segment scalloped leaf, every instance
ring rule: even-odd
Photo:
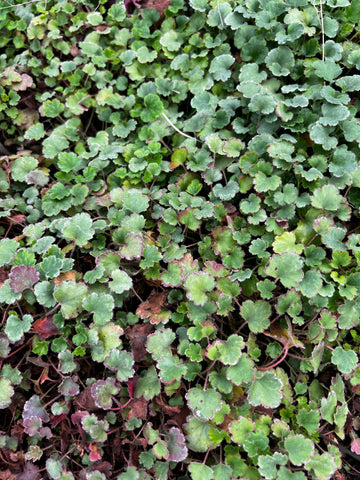
[[[220,410],[222,405],[221,397],[219,393],[214,390],[209,390],[211,389],[204,390],[200,388],[192,388],[187,392],[186,396],[189,408],[193,411],[194,415],[201,420],[209,420],[213,418],[216,412]]]
[[[251,384],[248,393],[248,399],[249,403],[255,406],[261,405],[265,407],[272,408],[278,407],[281,401],[283,395],[282,392],[282,381],[273,373],[269,372],[265,372],[260,376],[257,374],[255,378]]]
[[[119,388],[115,385],[115,381],[111,378],[107,378],[106,380],[99,380],[91,385],[91,394],[97,407],[105,410],[109,410],[112,406],[113,403],[112,396],[117,394],[119,392]]]
[[[79,284],[71,280],[63,282],[61,285],[56,286],[54,290],[54,296],[55,300],[61,304],[61,310],[64,317],[68,319],[71,318],[75,318],[78,314],[83,308],[82,303],[88,293],[88,290],[86,286],[82,284]]]
[[[28,267],[24,265],[19,265],[21,266],[16,266],[11,269],[9,276],[10,281],[9,285],[12,290],[17,293],[22,292],[28,288],[32,289],[32,287],[40,278],[39,274],[36,270],[36,268],[32,266]]]

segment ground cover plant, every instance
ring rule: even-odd
[[[359,0],[188,0],[173,0],[163,13],[153,9],[137,10],[135,2],[75,0],[16,4],[11,1],[0,2],[0,192],[0,302],[2,306],[0,342],[0,478],[23,480],[143,480],[148,479],[217,480],[242,479],[290,480],[358,478],[360,446],[359,392],[360,256],[359,218],[360,196],[360,126],[358,93],[360,89]]]

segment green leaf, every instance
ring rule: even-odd
[[[167,355],[171,353],[169,346],[172,344],[175,339],[175,333],[171,330],[167,328],[157,330],[154,334],[148,336],[146,344],[146,349],[152,356],[154,360],[160,360],[163,355]]]
[[[212,442],[209,437],[209,433],[210,427],[209,423],[204,422],[193,416],[187,417],[187,422],[184,427],[187,434],[186,437],[188,444],[189,448],[193,451],[198,452],[204,452],[217,446],[216,443]]]
[[[239,386],[252,380],[254,376],[253,361],[244,353],[243,353],[236,365],[230,366],[227,370],[227,378],[234,384]]]
[[[330,453],[324,453],[321,455],[317,454],[313,455],[311,459],[307,463],[305,466],[306,470],[313,472],[313,476],[317,479],[322,480],[327,480],[331,478],[337,469],[336,461],[334,456]]]
[[[315,434],[318,431],[319,427],[320,413],[316,410],[312,410],[308,411],[304,408],[300,409],[298,415],[296,416],[297,424],[305,428],[309,435]]]
[[[221,199],[221,200],[228,201],[235,197],[235,196],[239,191],[239,187],[238,183],[232,180],[229,180],[229,181],[225,187],[224,186],[220,184],[216,184],[213,188],[213,192],[215,196]]]
[[[149,122],[147,123],[154,122],[162,113],[164,108],[161,100],[159,96],[155,94],[149,94],[144,97],[145,109],[141,113],[141,119],[145,122]]]
[[[270,480],[274,480],[277,476],[277,465],[286,465],[288,461],[287,456],[282,454],[276,451],[273,455],[260,455],[258,458],[259,472],[265,479]]]
[[[41,115],[46,117],[55,118],[61,114],[64,110],[64,105],[57,99],[53,99],[55,100],[47,100],[41,105],[40,110]]]
[[[198,229],[202,222],[195,216],[195,209],[191,208],[188,208],[188,209],[181,211],[178,217],[180,223],[184,225],[190,229],[190,230],[195,231]]]
[[[280,279],[280,282],[287,288],[291,288],[296,286],[302,279],[304,274],[302,270],[303,262],[302,258],[297,254],[293,252],[285,252],[285,253],[271,257],[270,261],[266,269],[266,274],[272,277]]]
[[[283,385],[280,379],[274,374],[270,372],[266,372],[260,376],[257,376],[252,383],[248,392],[248,399],[249,403],[255,406],[261,405],[265,407],[272,408],[278,407],[281,401],[283,395],[281,390]]]
[[[8,264],[11,262],[15,255],[15,253],[20,244],[16,241],[11,239],[5,238],[1,240],[0,241],[0,267],[4,265]]]
[[[22,339],[25,332],[28,332],[31,328],[32,323],[34,318],[29,314],[25,314],[21,319],[15,315],[10,315],[7,319],[5,328],[5,332],[10,342],[14,343]]]
[[[189,300],[191,300],[197,305],[203,305],[207,302],[208,298],[205,292],[211,291],[215,287],[215,283],[214,278],[205,273],[201,272],[199,273],[193,273],[188,276],[185,282],[185,288],[187,292],[186,294]]]
[[[116,293],[120,294],[131,289],[133,285],[132,279],[131,278],[125,271],[119,270],[118,269],[111,272],[111,276],[113,280],[109,282],[109,286],[110,290]]]
[[[28,174],[38,166],[38,160],[31,156],[26,155],[19,157],[14,160],[11,165],[11,175],[14,181],[24,182],[27,174]]]
[[[159,376],[164,383],[171,383],[176,380],[180,380],[182,376],[186,375],[187,369],[186,365],[181,362],[179,357],[171,355],[164,355],[158,362],[158,367],[160,370]]]
[[[304,247],[300,244],[296,244],[296,238],[294,232],[285,232],[280,235],[275,237],[275,239],[272,245],[274,252],[280,254],[286,252],[292,251],[296,253],[301,254]]]
[[[193,462],[189,464],[188,469],[191,475],[192,480],[213,480],[214,478],[214,474],[212,468],[209,467],[201,463]]]
[[[209,72],[212,73],[215,80],[224,82],[230,78],[232,72],[231,67],[235,60],[233,56],[228,54],[224,54],[215,57],[211,62]]]
[[[338,142],[335,136],[331,137],[330,134],[333,133],[334,129],[333,127],[327,127],[322,125],[317,121],[310,129],[310,138],[316,143],[321,145],[326,150],[330,150],[336,147]]]
[[[245,443],[249,433],[255,430],[255,426],[253,422],[249,419],[245,417],[239,417],[238,419],[230,423],[229,430],[231,434],[232,440],[236,443],[241,446]]]
[[[0,409],[4,409],[10,406],[11,402],[11,398],[14,394],[14,390],[9,380],[5,378],[0,378]]]
[[[117,377],[119,381],[126,381],[134,375],[134,368],[133,370],[134,361],[133,356],[129,353],[124,351],[120,351],[114,348],[110,353],[105,359],[105,364],[110,370],[115,372]]]
[[[323,61],[319,60],[315,60],[312,65],[315,70],[315,74],[319,77],[329,82],[333,81],[335,78],[339,77],[342,71],[341,67],[332,60],[327,60]]]
[[[72,353],[68,350],[64,350],[59,353],[58,356],[60,363],[60,371],[65,375],[77,370],[78,366],[74,361],[74,357]]]
[[[111,378],[108,378],[104,380],[98,380],[91,385],[91,395],[94,400],[95,405],[99,408],[105,410],[109,410],[112,406],[113,402],[112,395],[116,395],[119,391],[119,388],[115,385],[115,381]]]
[[[219,354],[219,360],[225,365],[235,365],[238,361],[242,353],[241,350],[244,348],[245,344],[242,337],[235,334],[229,336],[225,343],[219,341],[215,342],[214,346],[217,350]],[[210,359],[212,357],[208,355]]]
[[[306,438],[302,435],[289,435],[285,440],[285,447],[288,452],[289,458],[293,465],[300,466],[309,461],[314,453],[314,446],[311,440]]]
[[[75,244],[79,246],[84,246],[93,236],[95,232],[92,226],[92,220],[89,214],[86,213],[76,214],[76,215],[66,222],[63,228],[63,233],[64,237],[75,241]]]
[[[309,298],[313,298],[318,292],[322,285],[322,279],[321,275],[318,271],[312,270],[308,270],[310,271],[305,272],[304,278],[302,280],[299,284],[297,288],[303,295]]]
[[[255,303],[251,300],[246,300],[242,305],[240,310],[241,314],[245,321],[247,321],[249,327],[252,332],[257,333],[262,332],[267,329],[270,324],[269,318],[271,314],[271,308],[270,304],[261,300],[256,301]]]
[[[161,389],[161,384],[154,366],[150,366],[138,380],[136,384],[135,391],[135,397],[138,398],[144,396],[145,399],[150,400],[160,393]]]
[[[254,112],[258,112],[266,115],[271,114],[275,110],[277,103],[275,97],[269,94],[261,92],[262,93],[257,93],[253,95],[251,100],[249,106],[250,111]]]
[[[181,41],[179,41],[179,37],[180,37],[178,32],[174,30],[169,30],[161,36],[160,40],[160,44],[165,47],[168,51],[173,52],[177,51],[180,49],[181,45]]]
[[[43,123],[37,122],[29,128],[26,132],[24,136],[25,139],[30,140],[39,140],[45,136],[45,131]]]
[[[88,311],[93,313],[94,322],[99,325],[103,325],[112,318],[113,315],[114,301],[112,296],[108,294],[101,294],[93,293],[87,297],[83,301],[83,307]]]
[[[333,350],[331,357],[333,364],[337,365],[340,372],[346,374],[350,374],[356,367],[358,362],[358,358],[356,353],[352,350],[345,350],[339,346]]]
[[[66,319],[75,318],[82,309],[82,305],[83,299],[88,295],[88,290],[86,286],[82,284],[78,284],[73,281],[66,281],[61,284],[55,287],[54,292],[54,296],[55,300],[61,304],[61,311],[63,315]]]
[[[321,188],[315,189],[315,190],[311,199],[311,203],[313,207],[325,210],[331,211],[335,211],[339,209],[343,199],[338,190],[334,185],[326,185]]]
[[[204,391],[203,389],[199,388],[192,388],[187,392],[186,397],[188,404],[189,408],[193,411],[194,415],[201,420],[209,420],[213,418],[216,412],[220,410],[222,405],[220,394],[214,390],[208,389]]]
[[[63,265],[63,259],[59,258],[54,255],[50,255],[50,256],[44,258],[44,259],[40,264],[40,266],[42,270],[47,278],[54,278],[59,276],[60,274],[61,269]]]
[[[289,75],[295,63],[295,59],[291,49],[285,46],[281,46],[271,50],[266,57],[265,60],[266,65],[275,76],[285,76]]]

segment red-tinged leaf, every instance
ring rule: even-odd
[[[176,427],[172,427],[169,431],[169,438],[167,443],[168,453],[166,460],[171,461],[179,462],[185,460],[188,454],[188,450],[185,444],[185,437],[180,430]]]
[[[92,462],[95,462],[102,459],[101,454],[99,448],[99,446],[95,443],[90,443],[89,446],[90,451],[89,458]]]
[[[39,279],[39,274],[33,266],[29,267],[22,265],[13,267],[9,275],[10,281],[9,285],[11,289],[18,293],[32,287]]]
[[[41,340],[44,340],[59,333],[58,329],[54,323],[52,315],[48,317],[45,317],[38,320],[34,322],[33,327],[34,332],[38,334],[39,335]]]
[[[71,415],[71,422],[75,425],[80,425],[83,418],[89,415],[90,414],[86,411],[77,411],[77,412]]]
[[[184,165],[185,162],[187,157],[187,152],[188,154],[186,147],[181,147],[174,151],[174,152],[171,157],[171,161],[169,167],[172,170],[176,168],[180,165]]]
[[[55,417],[51,418],[50,422],[53,427],[55,427],[64,420],[66,420],[68,417],[68,415],[64,413],[62,413],[62,414],[54,416]]]
[[[351,451],[359,455],[360,455],[360,438],[357,438],[353,440],[351,444]]]
[[[137,377],[130,379],[127,383],[128,387],[128,391],[130,399],[132,399],[134,398],[134,394],[137,381],[138,381],[138,377]]]

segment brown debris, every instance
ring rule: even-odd
[[[145,346],[146,345],[147,337],[152,333],[153,327],[148,322],[143,324],[136,324],[132,327],[128,326],[125,330],[125,336],[130,342],[131,351],[133,355],[134,359],[136,363],[144,361],[146,359],[147,353]]]

